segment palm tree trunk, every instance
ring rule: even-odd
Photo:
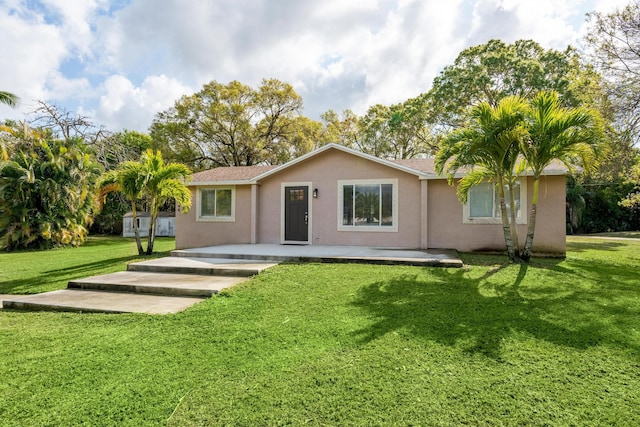
[[[511,229],[509,222],[509,218],[507,212],[506,204],[505,200],[504,187],[501,182],[497,184],[501,187],[499,187],[499,199],[501,214],[501,219],[502,223],[503,231],[507,252],[509,259],[513,262],[517,261],[517,255],[513,245]]]
[[[537,209],[538,198],[539,192],[539,177],[534,177],[533,189],[532,202],[532,207],[530,212],[529,219],[527,235],[523,251],[520,257],[525,261],[529,261],[531,254],[534,237],[536,221]]]
[[[509,191],[510,203],[510,226],[511,238],[514,249],[514,255],[517,259],[519,255],[519,240],[517,228],[517,216],[515,206],[515,200],[512,183],[510,182],[508,187]]]
[[[150,217],[148,237],[147,244],[147,248],[146,255],[152,255],[153,251],[155,236],[155,226],[157,219],[159,208],[158,204],[156,200],[152,200],[151,202]]]
[[[138,251],[138,255],[143,255],[144,251],[141,243],[138,224],[137,218],[137,214],[135,202],[134,200],[132,203],[132,216],[134,231],[135,238]]]

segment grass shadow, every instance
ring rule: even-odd
[[[639,314],[638,306],[625,308],[625,302],[616,302],[612,296],[607,301],[607,291],[615,290],[623,293],[628,290],[629,275],[613,281],[607,289],[592,289],[587,292],[579,287],[572,289],[571,282],[575,280],[597,280],[602,271],[583,264],[570,269],[560,266],[561,261],[554,263],[544,261],[544,268],[530,266],[526,264],[494,267],[479,277],[474,277],[463,269],[432,269],[428,275],[404,275],[388,280],[375,282],[361,289],[353,304],[377,319],[371,326],[356,332],[363,344],[390,333],[400,331],[448,346],[460,346],[464,352],[481,354],[496,360],[501,359],[503,341],[514,334],[523,334],[561,346],[584,349],[603,343],[638,349],[638,344],[625,338],[624,325],[635,322]],[[546,287],[544,282],[537,282],[545,273],[565,277],[566,288]],[[509,280],[504,280],[502,271],[509,268]],[[617,318],[613,324],[609,321],[615,314]],[[528,276],[535,270],[533,282]]]
[[[582,252],[596,250],[617,250],[628,246],[623,242],[611,241],[595,240],[593,241],[572,241],[568,243],[568,249],[572,252]]]

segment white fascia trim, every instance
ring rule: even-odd
[[[236,180],[234,181],[209,181],[195,182],[191,182],[186,185],[189,187],[200,187],[205,186],[209,187],[214,186],[226,186],[247,185],[256,184],[256,182],[252,180],[253,181],[246,181]]]
[[[554,170],[545,170],[541,176],[563,176],[568,174],[568,170],[552,169]],[[420,180],[434,180],[438,179],[440,180],[445,179],[449,179],[449,176],[445,175],[444,176],[438,175],[424,175],[420,177]],[[453,175],[453,179],[461,179],[468,174],[459,172]],[[527,171],[519,175],[521,177],[532,177],[533,173],[531,171]]]

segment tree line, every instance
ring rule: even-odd
[[[586,50],[580,52],[570,46],[564,51],[545,49],[533,40],[520,40],[510,44],[497,40],[465,49],[436,77],[430,89],[396,105],[373,105],[363,114],[327,110],[316,120],[303,116],[303,101],[290,84],[274,79],[265,79],[255,88],[236,81],[225,84],[214,81],[204,85],[199,92],[179,98],[172,107],[157,114],[147,134],[129,131],[112,132],[95,125],[89,118],[76,115],[46,102],[40,102],[28,121],[21,122],[5,121],[0,129],[0,204],[0,238],[5,249],[82,242],[78,226],[98,232],[116,232],[126,210],[150,210],[158,208],[148,193],[133,198],[125,191],[102,193],[103,208],[98,215],[99,202],[73,207],[69,196],[62,202],[47,195],[57,179],[74,189],[59,194],[79,194],[78,203],[86,203],[85,189],[108,184],[100,177],[110,173],[112,189],[117,180],[110,171],[122,171],[122,164],[143,164],[158,156],[169,164],[180,163],[194,171],[220,166],[281,164],[331,141],[380,157],[393,159],[433,156],[445,149],[451,138],[478,125],[477,108],[497,109],[502,101],[514,96],[526,104],[542,93],[555,94],[558,108],[583,108],[597,112],[603,123],[598,168],[569,178],[567,202],[568,230],[600,231],[604,228],[639,228],[640,163],[636,144],[640,135],[640,56],[635,48],[640,40],[640,1],[635,0],[626,7],[611,14],[591,14]],[[20,205],[18,194],[27,190],[41,193],[41,197],[29,196],[32,206]],[[15,106],[19,99],[10,92],[0,92],[0,102]],[[18,231],[27,211],[39,219]],[[70,216],[55,217],[51,212],[64,207]],[[596,215],[598,209],[608,209],[616,215]],[[172,197],[162,197],[167,208],[172,208]],[[50,230],[67,230],[64,238]]]

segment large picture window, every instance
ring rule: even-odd
[[[470,188],[467,203],[464,207],[464,223],[484,223],[488,224],[501,223],[501,218],[499,193],[498,189],[494,183],[485,182],[474,186]],[[513,187],[515,204],[517,217],[516,221],[520,224],[526,223],[526,186],[518,180]],[[505,186],[505,201],[507,205],[508,212],[510,208],[510,199],[508,190]]]
[[[199,189],[198,200],[198,219],[204,221],[234,221],[234,188],[205,188]]]
[[[344,231],[352,230],[389,231],[397,231],[397,180],[359,180],[357,181],[340,181],[338,190],[339,198],[339,220],[338,229]]]

